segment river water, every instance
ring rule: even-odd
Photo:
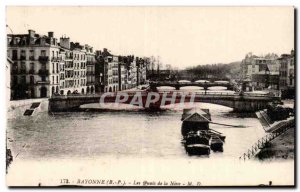
[[[252,114],[243,114],[233,113],[231,108],[224,107],[219,105],[200,103],[202,104],[195,104],[196,107],[209,109],[213,121],[220,123],[247,126],[244,128],[235,128],[212,124],[209,127],[224,134],[226,138],[223,148],[224,152],[213,152],[208,156],[188,156],[181,142],[182,138],[181,133],[181,118],[182,110],[173,110],[169,106],[165,111],[155,112],[149,112],[133,110],[108,111],[60,113],[50,114],[46,112],[31,117],[23,116],[13,119],[8,120],[8,127],[7,132],[8,138],[8,145],[12,150],[14,161],[11,168],[12,175],[18,174],[22,175],[22,170],[25,167],[31,167],[33,163],[36,165],[50,166],[47,163],[51,162],[53,167],[66,166],[60,162],[83,162],[94,161],[106,163],[116,160],[127,160],[127,165],[135,161],[130,161],[130,159],[138,159],[137,161],[151,162],[147,167],[155,165],[162,160],[167,159],[169,163],[174,161],[186,163],[191,162],[195,162],[197,166],[205,165],[204,161],[210,165],[218,164],[220,167],[222,161],[228,160],[232,162],[236,162],[240,156],[250,148],[255,142],[266,134],[257,118]],[[32,170],[23,170],[23,176],[27,174],[32,174]],[[113,172],[111,165],[107,171]],[[15,181],[16,177],[11,176],[11,180]],[[133,163],[136,165],[145,166],[144,164]],[[39,174],[36,178],[42,178]],[[103,166],[98,169],[103,170]],[[83,165],[79,163],[81,168]]]
[[[182,138],[181,133],[181,110],[167,110],[159,112],[127,111],[93,112],[56,113],[54,114],[42,113],[37,116],[29,117],[23,117],[9,122],[10,130],[16,145],[13,150],[19,153],[19,158],[32,158],[36,159],[59,158],[67,158],[93,156],[93,157],[109,155],[122,156],[138,156],[186,158],[191,158],[185,152],[181,142]],[[259,139],[265,135],[265,133],[259,121],[254,117],[241,117],[240,114],[232,113],[230,108],[220,106],[211,104],[201,104],[197,107],[204,108],[209,108],[212,116],[212,120],[219,123],[238,125],[243,125],[247,128],[234,128],[211,124],[209,127],[226,135],[226,141],[224,145],[224,151],[216,153],[212,152],[209,158],[213,159],[226,157],[237,158]]]

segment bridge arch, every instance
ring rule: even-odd
[[[200,85],[199,86],[197,85],[190,86],[188,85],[186,86],[182,86],[178,89],[181,90],[190,90],[188,89],[195,90],[204,90],[204,87]]]
[[[203,108],[202,104],[207,105],[204,107],[208,108],[212,107],[212,108],[216,109],[221,106],[223,109],[223,107],[229,110],[233,110],[235,109],[231,106],[230,106],[223,104],[217,104],[213,102],[196,102],[192,104],[191,104],[188,102],[184,102],[182,106],[180,103],[170,104],[168,104],[161,106],[161,108],[166,109],[174,107],[175,111],[177,109],[190,108],[194,107],[199,108]],[[210,105],[212,106],[209,106]],[[213,107],[214,106],[216,107]]]

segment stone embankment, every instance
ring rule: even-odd
[[[266,144],[264,148],[260,150],[260,152],[255,156],[258,158],[262,160],[273,159],[294,159],[295,151],[295,128],[293,127],[289,129],[284,133]]]
[[[48,98],[43,98],[41,99],[29,99],[19,100],[9,101],[7,104],[7,119],[13,119],[20,116],[23,116],[26,110],[32,108],[30,107],[34,104],[32,103],[40,103],[37,109],[35,110],[38,112],[44,112],[48,111]]]

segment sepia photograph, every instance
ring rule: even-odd
[[[292,6],[224,6],[220,7],[188,6],[14,6],[6,6],[6,61],[5,67],[6,125],[6,186],[14,187],[166,187],[294,187],[296,182],[295,110],[296,90],[295,30],[296,8]]]

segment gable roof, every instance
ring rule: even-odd
[[[188,122],[198,122],[207,123],[211,121],[206,117],[203,115],[201,115],[197,113],[194,113],[190,115],[183,120],[183,121]]]

